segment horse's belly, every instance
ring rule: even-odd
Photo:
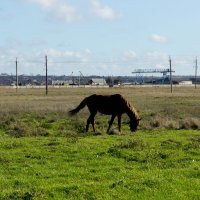
[[[111,107],[102,107],[104,108],[99,108],[98,111],[102,114],[108,115],[112,115],[112,114],[116,113],[116,110]]]

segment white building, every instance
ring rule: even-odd
[[[94,78],[90,79],[88,83],[91,85],[101,85],[102,86],[103,85],[107,85],[106,81],[104,80],[106,79],[100,78]]]
[[[182,81],[178,83],[180,84],[178,85],[192,85],[192,81]]]

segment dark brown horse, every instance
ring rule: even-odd
[[[78,107],[70,111],[69,112],[70,115],[73,115],[77,113],[87,105],[88,108],[90,112],[90,115],[88,119],[87,118],[86,132],[88,131],[90,122],[92,124],[93,130],[95,133],[94,118],[98,111],[99,112],[103,114],[110,115],[112,115],[111,119],[109,122],[109,126],[107,130],[107,134],[108,133],[116,116],[118,117],[118,128],[120,132],[121,130],[121,117],[123,113],[125,113],[129,116],[130,120],[130,127],[131,131],[136,131],[139,124],[140,118],[135,109],[124,97],[119,94],[109,95],[97,95],[95,94],[85,98],[78,106]]]

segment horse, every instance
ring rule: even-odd
[[[92,124],[93,130],[95,133],[95,128],[94,121],[95,115],[99,112],[106,115],[111,115],[111,120],[109,121],[109,125],[107,131],[108,134],[111,127],[116,116],[118,117],[118,129],[120,133],[121,131],[121,118],[122,114],[126,113],[129,116],[130,120],[130,130],[133,132],[137,130],[137,126],[138,126],[141,119],[138,114],[136,110],[123,96],[119,94],[107,95],[100,95],[94,94],[90,96],[89,96],[82,100],[80,104],[74,109],[69,111],[70,116],[72,116],[79,112],[82,109],[87,105],[88,108],[90,112],[90,115],[87,120],[86,128],[86,132],[88,131],[90,123]]]

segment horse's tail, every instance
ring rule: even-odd
[[[77,113],[86,106],[87,102],[87,97],[84,99],[83,100],[75,109],[69,111],[69,115],[73,116],[74,115]]]

